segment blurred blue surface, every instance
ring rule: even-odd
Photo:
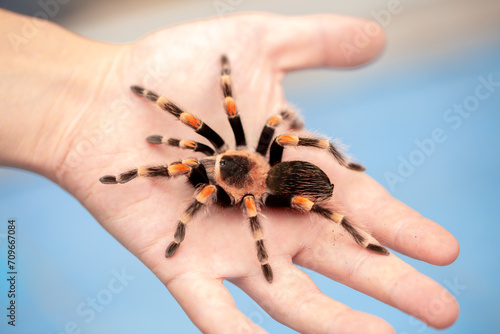
[[[331,71],[330,76],[350,76],[346,84],[325,80],[318,84],[311,82],[287,87],[287,98],[301,108],[308,128],[340,139],[351,147],[350,152],[367,166],[369,174],[389,189],[393,195],[443,226],[457,237],[461,245],[461,255],[455,263],[446,267],[437,267],[406,258],[416,268],[442,284],[457,282],[461,287],[453,292],[461,307],[461,316],[455,325],[443,333],[500,333],[500,298],[498,261],[500,228],[498,210],[500,179],[497,169],[500,164],[500,86],[495,89],[456,129],[443,118],[448,109],[474,95],[480,77],[500,82],[500,46],[486,45],[462,54],[391,67],[372,70],[368,67],[351,71]],[[199,333],[159,281],[133,256],[108,234],[79,203],[56,185],[36,175],[25,172],[2,169],[0,177],[0,278],[7,271],[5,257],[7,220],[14,217],[18,224],[18,326],[14,329],[6,325],[5,310],[7,283],[5,279],[0,279],[0,333],[65,333],[65,326],[78,326],[82,333]],[[356,309],[375,314],[389,321],[399,333],[433,333],[437,332],[399,311],[314,273],[308,271],[323,292]],[[420,149],[415,142],[430,138],[433,129],[442,129],[446,141],[435,144],[435,149],[401,182],[391,186],[387,179],[387,171],[397,174],[401,158],[408,160]],[[233,294],[240,309],[254,321],[272,333],[293,333],[267,315],[246,295],[230,284],[226,284]],[[77,308],[89,298],[97,297],[109,303],[92,319],[89,315],[81,315]],[[120,292],[112,293],[109,285],[116,273],[124,270],[131,278]]]

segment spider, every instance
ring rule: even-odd
[[[269,263],[259,216],[261,207],[285,208],[307,213],[315,213],[342,226],[353,238],[357,244],[375,253],[386,255],[390,253],[384,247],[367,241],[350,223],[345,216],[327,207],[327,202],[332,196],[334,186],[324,171],[312,163],[304,161],[282,161],[283,149],[290,146],[301,146],[327,150],[339,164],[354,171],[362,172],[366,169],[357,163],[349,162],[334,145],[327,140],[299,137],[290,133],[274,137],[276,127],[281,123],[287,122],[290,130],[301,129],[301,124],[293,110],[286,109],[269,118],[262,131],[255,151],[247,148],[244,130],[233,96],[230,75],[231,70],[227,56],[223,55],[221,59],[221,85],[224,98],[224,107],[235,138],[236,149],[228,149],[223,139],[212,128],[195,116],[182,110],[170,100],[140,86],[131,86],[132,92],[155,103],[161,108],[177,118],[211,143],[212,147],[195,141],[152,135],[145,139],[152,144],[165,144],[202,153],[208,157],[201,159],[192,158],[172,162],[166,165],[139,167],[122,173],[117,176],[107,175],[100,178],[102,184],[124,184],[136,178],[160,177],[169,178],[185,175],[189,184],[195,189],[193,199],[179,219],[173,240],[166,249],[165,254],[166,258],[172,257],[179,248],[186,235],[186,227],[203,207],[210,205],[225,207],[239,206],[248,220],[255,243],[258,258],[264,277],[271,284],[273,280],[273,272]]]

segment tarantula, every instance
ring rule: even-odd
[[[107,175],[100,178],[100,182],[107,184],[126,183],[137,177],[162,177],[169,178],[184,175],[195,190],[193,200],[179,219],[173,240],[166,249],[165,256],[169,258],[175,254],[185,237],[186,226],[203,207],[212,204],[224,207],[240,206],[249,221],[262,271],[269,284],[273,281],[273,272],[269,264],[259,216],[259,207],[287,208],[301,212],[314,212],[333,222],[340,224],[353,238],[356,243],[370,251],[385,255],[390,254],[384,247],[368,242],[349,222],[345,216],[328,208],[327,203],[332,196],[334,186],[328,177],[320,168],[309,162],[303,161],[282,161],[283,149],[288,146],[304,146],[327,150],[339,164],[349,169],[360,172],[365,170],[363,166],[348,161],[335,146],[327,140],[304,138],[289,134],[274,137],[275,129],[281,122],[288,122],[291,131],[301,127],[301,123],[292,110],[284,110],[269,119],[262,130],[255,153],[247,148],[244,130],[233,98],[228,59],[224,54],[221,58],[221,85],[224,97],[224,107],[235,138],[236,149],[227,149],[225,142],[213,129],[196,117],[184,111],[171,101],[151,91],[138,86],[131,86],[132,92],[153,102],[210,141],[213,147],[191,140],[167,138],[157,134],[145,138],[150,144],[165,144],[202,153],[208,157],[201,159],[190,158],[165,165],[141,167],[127,171],[117,176]],[[265,160],[269,149],[269,159]]]

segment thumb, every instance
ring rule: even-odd
[[[360,18],[327,14],[329,15],[316,15],[301,17],[286,17],[276,16],[269,24],[273,25],[273,29],[269,29],[270,33],[266,41],[273,55],[277,57],[277,65],[280,70],[286,71],[312,67],[340,67],[357,66],[373,59],[381,52],[385,44],[385,33],[378,23]]]

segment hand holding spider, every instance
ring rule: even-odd
[[[343,229],[323,218],[289,212],[266,211],[262,222],[269,260],[275,274],[272,285],[263,279],[253,240],[239,209],[213,210],[190,223],[181,247],[173,258],[164,259],[165,249],[178,229],[177,223],[193,194],[181,179],[159,182],[139,179],[120,187],[106,187],[97,181],[103,174],[142,164],[164,164],[189,156],[174,147],[152,145],[143,139],[159,132],[173,138],[190,139],[195,137],[177,122],[130,92],[128,86],[139,83],[165,95],[209,124],[230,144],[233,140],[217,87],[220,73],[219,57],[224,51],[231,57],[233,88],[249,144],[256,144],[260,131],[267,120],[285,104],[280,82],[285,72],[305,67],[358,65],[374,57],[384,44],[383,36],[374,39],[348,64],[338,47],[340,41],[353,39],[356,27],[363,27],[364,21],[339,16],[320,16],[304,18],[287,18],[259,15],[245,15],[184,24],[157,32],[129,45],[119,46],[94,46],[95,54],[106,67],[97,70],[97,84],[79,87],[86,92],[81,104],[71,116],[60,114],[56,140],[47,139],[48,148],[54,148],[56,164],[36,170],[54,179],[78,198],[105,228],[155,273],[202,331],[218,333],[257,332],[259,328],[238,311],[221,280],[228,279],[246,292],[276,319],[300,332],[392,332],[390,326],[380,319],[351,309],[322,294],[306,274],[292,263],[309,268],[394,306],[437,327],[449,327],[458,314],[456,302],[444,289],[393,255],[379,256],[359,247]],[[368,232],[383,245],[412,257],[438,265],[450,264],[458,255],[458,243],[448,232],[393,198],[366,174],[350,170],[321,150],[301,150],[287,149],[286,160],[306,160],[318,165],[336,185],[330,205],[342,209],[355,227]],[[71,163],[72,153],[97,125],[114,121],[114,129],[76,164]],[[429,303],[436,298],[442,299],[446,306],[439,315],[429,311]],[[127,114],[123,118],[112,112],[113,106]],[[50,107],[58,114],[61,105]],[[158,143],[158,136],[149,140]]]

